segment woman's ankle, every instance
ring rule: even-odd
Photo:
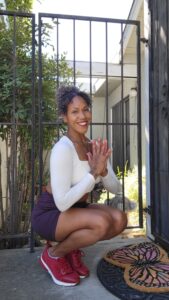
[[[48,254],[52,257],[64,257],[65,255],[65,254],[56,250],[55,247],[50,247],[48,250]]]

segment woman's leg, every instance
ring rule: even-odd
[[[90,204],[89,208],[91,209],[95,209],[99,210],[104,211],[111,216],[111,224],[109,232],[107,232],[107,236],[105,236],[105,240],[106,238],[107,240],[112,238],[115,236],[119,235],[125,228],[126,230],[127,224],[127,214],[124,212],[118,209],[113,208],[110,206],[105,205],[101,204]]]
[[[72,208],[65,212],[62,212],[59,217],[56,228],[55,236],[58,243],[57,245],[50,247],[46,247],[42,254],[40,259],[42,264],[52,277],[55,283],[63,285],[76,285],[80,281],[79,277],[85,277],[89,275],[89,270],[83,263],[81,260],[81,252],[79,248],[88,246],[93,244],[100,240],[110,238],[120,233],[125,225],[121,226],[122,218],[122,213],[115,211],[110,211],[103,207],[90,205],[88,208]]]
[[[64,256],[73,250],[79,248],[88,246],[93,244],[100,240],[109,239],[119,234],[125,228],[126,224],[126,217],[124,213],[117,210],[106,208],[105,206],[95,205],[91,205],[87,208],[82,209],[78,208],[72,208],[65,212],[61,213],[57,223],[56,232],[56,241],[60,242],[55,246],[51,247],[50,252],[52,255],[59,256]]]

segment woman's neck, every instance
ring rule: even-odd
[[[88,160],[87,153],[92,151],[91,146],[92,145],[90,140],[84,135],[72,134],[68,131],[66,135],[71,141],[73,143],[78,155],[79,159],[82,160],[86,161]]]
[[[66,135],[67,135],[67,136],[73,143],[77,143],[81,144],[86,143],[87,139],[85,135],[77,134],[72,133],[68,131]]]

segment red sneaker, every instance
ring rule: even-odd
[[[84,255],[83,251],[79,250],[73,250],[73,251],[66,255],[66,257],[68,260],[70,264],[74,271],[75,271],[79,274],[80,278],[84,278],[88,276],[89,275],[89,271],[87,267],[84,264],[81,259],[81,256],[85,256]]]
[[[54,282],[55,283],[59,285],[66,286],[72,286],[76,285],[80,282],[80,278],[78,274],[74,271],[69,263],[65,257],[55,258],[49,256],[48,251],[49,247],[46,247],[43,252],[40,258],[40,262],[43,267],[48,271],[52,278]]]

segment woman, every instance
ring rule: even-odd
[[[61,115],[67,125],[67,134],[60,139],[54,146],[51,152],[50,163],[50,176],[51,186],[41,196],[32,213],[32,224],[35,231],[45,239],[58,242],[53,246],[48,244],[45,248],[41,256],[40,261],[42,265],[49,273],[56,284],[67,286],[72,286],[78,284],[81,278],[89,276],[89,270],[84,264],[81,259],[82,253],[81,248],[91,245],[99,241],[110,239],[119,234],[126,228],[127,222],[126,214],[123,212],[104,205],[96,204],[89,204],[87,201],[89,194],[93,189],[96,183],[101,181],[106,189],[114,194],[121,190],[121,186],[114,173],[108,161],[111,153],[106,140],[90,141],[86,136],[87,131],[91,120],[91,100],[89,96],[75,87],[63,86],[58,90],[58,107]]]

